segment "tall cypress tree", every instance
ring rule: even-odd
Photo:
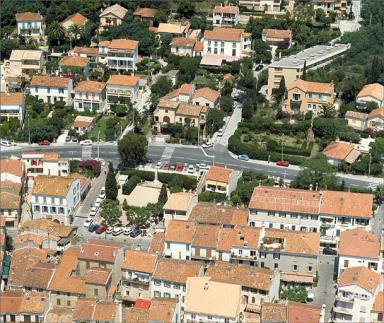
[[[116,200],[117,198],[118,192],[117,183],[115,175],[113,171],[113,166],[111,162],[109,165],[109,169],[107,175],[105,183],[106,197],[107,199]]]
[[[306,80],[307,73],[307,69],[306,60],[304,62],[302,77],[302,80]]]

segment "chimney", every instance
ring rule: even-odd
[[[208,290],[209,286],[208,282],[207,281],[204,285],[204,290]]]

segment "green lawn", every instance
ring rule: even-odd
[[[104,116],[98,120],[96,124],[92,129],[89,135],[89,136],[92,140],[97,141],[98,137],[98,133],[100,132],[100,138],[101,142],[106,140],[105,136],[106,126],[106,122],[109,117]],[[128,124],[128,120],[125,118],[119,118],[119,127],[123,132],[124,130]],[[120,135],[120,129],[117,134]]]

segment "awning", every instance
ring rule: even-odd
[[[7,279],[9,274],[10,269],[11,257],[10,255],[5,255],[3,259],[2,276],[3,279]]]

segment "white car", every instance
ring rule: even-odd
[[[195,171],[195,167],[193,165],[189,165],[188,169],[188,173],[193,174]]]
[[[157,161],[156,168],[160,169],[162,165],[163,164],[159,161],[158,163]]]
[[[206,149],[209,148],[213,147],[213,143],[207,142],[208,143],[204,143],[202,146],[202,148]]]
[[[88,228],[93,221],[92,218],[88,217],[89,218],[85,219],[84,223],[84,227]]]
[[[90,215],[91,217],[92,215],[92,217],[96,215],[98,210],[98,208],[94,206],[91,208]]]
[[[6,140],[1,140],[0,143],[1,146],[10,147],[12,146],[12,143],[10,141]]]
[[[123,234],[128,236],[132,231],[132,228],[128,227],[124,227],[126,228],[123,228]]]
[[[99,194],[99,198],[101,199],[105,199],[106,195],[105,190],[101,190]]]
[[[101,199],[102,198],[98,197],[95,202],[95,206],[96,208],[100,208]]]
[[[92,144],[92,140],[87,139],[85,140],[80,141],[80,145],[85,146],[91,146]]]
[[[199,165],[199,169],[204,170],[208,169],[210,167],[208,165],[204,163],[200,163]]]
[[[222,128],[218,130],[217,135],[220,137],[222,137],[224,133],[223,129]]]
[[[114,228],[110,226],[109,226],[106,231],[106,234],[112,234]]]
[[[114,227],[112,233],[113,236],[117,236],[121,234],[122,232],[123,234],[123,228],[119,227]]]

